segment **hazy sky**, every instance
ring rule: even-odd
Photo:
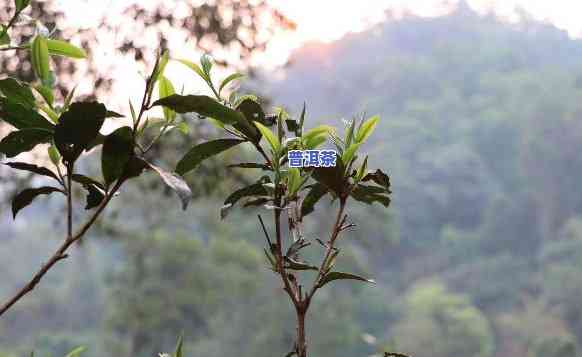
[[[361,30],[381,20],[385,10],[390,8],[398,12],[406,10],[425,16],[441,14],[458,0],[297,0],[267,0],[273,5],[281,10],[299,25],[296,32],[288,35],[281,41],[277,41],[276,50],[280,57],[285,57],[281,53],[288,52],[291,48],[299,46],[303,41],[314,40],[329,41],[340,37],[347,32]],[[497,13],[512,20],[516,7],[523,8],[537,19],[552,22],[558,27],[566,30],[573,36],[582,36],[582,0],[467,0],[476,11],[484,12],[492,9]],[[79,26],[90,26],[102,15],[114,16],[120,14],[120,9],[137,0],[57,0],[60,4],[59,8],[64,9]],[[141,4],[153,2],[155,0],[140,0]],[[171,0],[177,2],[186,0]],[[282,61],[278,57],[275,61]],[[190,0],[201,2],[201,0]]]
[[[290,51],[307,41],[332,41],[351,31],[360,31],[382,20],[386,10],[390,9],[396,14],[406,11],[423,16],[432,16],[446,13],[458,0],[277,0],[266,0],[298,24],[297,31],[280,35],[270,46],[267,53],[258,58],[258,62],[264,66],[274,66],[284,63]],[[537,19],[550,22],[577,37],[582,35],[582,0],[466,0],[474,9],[480,12],[493,11],[510,21],[515,19],[515,9],[520,6]],[[64,11],[72,28],[96,28],[100,18],[107,16],[109,20],[124,21],[121,15],[123,8],[138,1],[145,7],[159,2],[159,0],[56,0],[58,8]],[[113,78],[124,77],[123,88],[113,88],[119,92],[140,92],[143,80],[135,73],[134,64],[131,60],[121,64],[116,60],[117,68],[110,73]],[[105,64],[117,58],[111,51],[115,48],[95,50],[93,55],[97,62]],[[182,46],[182,48],[172,48],[172,56],[191,58],[195,61],[199,54],[189,46]],[[190,73],[181,65],[173,65],[168,68],[170,78],[189,78]],[[80,93],[91,92],[92,88],[91,83],[84,83],[81,78],[77,78],[81,82]],[[200,0],[164,0],[173,1],[178,5],[184,1],[204,2]]]

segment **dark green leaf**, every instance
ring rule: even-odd
[[[15,0],[15,4],[16,10],[17,12],[21,12],[23,10],[29,5],[30,1],[31,0]]]
[[[390,205],[391,200],[388,195],[390,191],[386,191],[383,187],[371,186],[359,184],[351,191],[351,196],[358,201],[370,204],[377,202],[387,207]]]
[[[55,126],[46,119],[33,109],[17,102],[16,102],[9,98],[0,98],[0,119],[4,121],[18,129],[33,128],[41,128],[53,131]]]
[[[195,169],[201,162],[210,157],[216,155],[244,142],[243,140],[235,139],[219,139],[217,140],[209,141],[195,146],[181,159],[177,165],[176,170],[177,174],[183,175]]]
[[[247,168],[260,169],[264,170],[271,171],[270,167],[269,166],[265,164],[253,163],[236,163],[238,164],[233,164],[226,166],[229,168]]]
[[[158,100],[151,106],[165,106],[179,113],[189,113],[194,112],[206,117],[212,118],[226,124],[242,123],[246,119],[242,113],[223,105],[212,98],[204,95],[188,95],[184,96],[175,94]]]
[[[88,192],[86,199],[86,204],[85,209],[88,210],[99,206],[105,197],[105,193],[103,190],[92,184],[88,184],[90,185],[84,185],[84,187]]]
[[[336,195],[341,196],[345,189],[344,171],[343,166],[341,162],[338,157],[337,164],[335,167],[318,167],[314,169],[312,177],[317,181],[322,184],[327,188],[335,193]]]
[[[166,185],[176,192],[180,199],[182,203],[182,209],[185,211],[192,197],[192,193],[186,182],[180,176],[175,173],[169,172],[162,169],[150,163],[147,163],[150,168],[157,172],[162,179]]]
[[[264,125],[267,125],[265,118],[265,114],[263,110],[258,102],[251,98],[246,98],[239,103],[236,108],[238,111],[242,112],[249,123],[256,121]],[[257,130],[253,128],[249,129],[246,125],[236,124],[234,126],[250,138],[255,142],[259,142],[261,135]]]
[[[267,176],[263,176],[260,180],[255,183],[251,185],[238,190],[232,193],[225,201],[220,213],[222,219],[224,219],[228,214],[230,210],[239,200],[245,197],[254,196],[267,196],[268,192],[263,185],[271,180]]]
[[[266,196],[267,197],[261,197],[254,199],[248,201],[243,204],[243,207],[252,207],[261,206],[272,201],[272,199],[271,198]]]
[[[121,118],[125,117],[123,115],[113,111],[109,110],[107,110],[106,113],[106,118]]]
[[[39,144],[50,142],[52,135],[50,131],[43,129],[32,128],[30,129],[24,129],[10,133],[0,141],[0,153],[2,153],[9,158],[13,157],[21,153],[30,151]]]
[[[85,186],[89,186],[92,185],[97,187],[101,189],[105,189],[105,186],[100,182],[92,178],[79,174],[74,174],[73,173],[72,178],[73,181]]]
[[[83,151],[89,148],[91,143],[97,138],[106,116],[107,110],[103,104],[95,102],[77,102],[72,104],[67,111],[62,114],[55,129],[55,143],[62,156],[64,161],[71,162],[75,161]]]
[[[299,137],[303,135],[303,131],[305,118],[306,112],[306,104],[304,103],[301,114],[300,115],[299,125],[298,132],[296,135]]]
[[[35,198],[40,195],[47,195],[56,192],[63,192],[56,187],[45,187],[26,189],[16,195],[12,201],[12,207],[13,217],[15,218],[19,211],[32,203]]]
[[[301,210],[301,215],[302,217],[306,216],[314,211],[314,207],[317,203],[329,190],[322,184],[317,183],[312,186],[309,192],[305,197],[302,203]]]
[[[149,166],[147,162],[141,158],[134,155],[129,160],[125,168],[123,175],[124,178],[127,179],[138,177],[143,173],[143,171],[149,168]]]
[[[133,152],[133,130],[129,127],[125,126],[117,129],[106,137],[103,145],[102,158],[101,162],[103,175],[106,186],[108,186],[113,182],[121,177],[128,162]]]
[[[7,78],[0,81],[0,91],[5,97],[9,97],[13,101],[23,105],[28,108],[34,108],[36,105],[34,96],[30,88],[26,85],[12,78]]]
[[[5,33],[6,26],[2,25],[0,25],[0,46],[3,45],[9,45],[11,40],[10,41],[10,37],[7,31]]]
[[[53,178],[58,181],[59,181],[59,179],[55,173],[54,173],[50,170],[44,167],[40,167],[35,165],[21,162],[10,162],[5,164],[6,165],[12,168],[25,171],[31,172],[36,174]]]
[[[341,272],[329,272],[319,281],[318,286],[318,287],[322,287],[328,283],[335,280],[357,280],[371,283],[375,283],[375,281],[374,280],[365,278],[354,274]]]
[[[316,271],[319,270],[317,266],[315,266],[302,262],[300,262],[291,258],[287,257],[285,257],[286,266],[284,266],[288,269],[295,270],[312,270]]]
[[[296,120],[292,119],[288,119],[285,121],[287,126],[288,131],[295,133],[296,136],[301,136],[297,133],[299,133],[298,128],[299,130],[299,126]]]
[[[366,174],[362,180],[364,182],[372,180],[374,182],[387,190],[387,193],[391,193],[390,188],[390,181],[389,176],[379,169],[378,168],[375,172]]]

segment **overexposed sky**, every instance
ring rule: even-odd
[[[390,8],[397,13],[409,11],[422,16],[432,16],[442,14],[458,1],[455,0],[291,0],[266,0],[272,5],[279,9],[298,24],[297,32],[283,36],[276,50],[281,58],[281,51],[286,52],[306,41],[314,40],[327,41],[337,39],[347,32],[360,31],[382,19],[385,11]],[[515,9],[519,7],[524,9],[536,19],[550,22],[567,31],[574,37],[582,37],[582,0],[467,0],[471,7],[480,12],[492,10],[509,19],[515,18]],[[64,10],[73,26],[82,27],[95,25],[100,17],[106,15],[110,17],[120,16],[122,8],[138,0],[57,0],[60,9]],[[139,0],[141,4],[154,4],[157,0]],[[185,1],[205,2],[202,0],[170,0],[178,3]],[[277,62],[282,60],[277,58]]]
[[[409,12],[422,16],[442,15],[452,9],[458,0],[266,0],[273,6],[280,10],[298,25],[297,30],[291,33],[281,33],[269,46],[267,52],[256,59],[256,63],[265,67],[274,67],[284,63],[291,51],[307,41],[331,41],[339,38],[348,32],[362,31],[384,19],[385,11],[389,9],[396,15]],[[535,19],[550,22],[559,28],[567,30],[572,37],[582,37],[582,0],[466,0],[471,7],[482,13],[492,11],[510,21],[516,19],[515,12],[516,8],[522,8]],[[145,7],[159,3],[159,0],[56,0],[57,7],[66,13],[68,24],[74,28],[96,28],[101,18],[105,15],[110,21],[117,22],[124,21],[122,14],[124,8],[133,3],[138,2]],[[143,80],[136,72],[132,59],[126,59],[127,63],[120,63],[116,60],[117,67],[109,72],[113,78],[124,78],[123,88],[114,88],[114,92],[140,92]],[[172,49],[172,56],[189,58],[196,61],[200,54],[191,46],[186,44]],[[97,63],[107,64],[115,59],[115,47],[107,49],[97,49],[93,55]],[[191,78],[191,73],[179,64],[171,64],[168,69],[170,78]],[[205,0],[164,0],[174,2],[177,6],[176,12],[185,1],[203,3]],[[92,88],[90,83],[84,83],[80,92],[91,92]]]

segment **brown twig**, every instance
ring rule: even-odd
[[[115,194],[119,189],[123,183],[123,179],[118,181],[111,191],[107,194],[94,213],[84,225],[73,235],[72,234],[68,236],[57,250],[51,257],[48,262],[44,264],[41,268],[26,285],[17,292],[13,297],[0,307],[0,317],[17,302],[36,287],[39,282],[56,263],[68,257],[67,251],[70,246],[84,236],[84,235],[95,222]],[[70,185],[68,189],[70,191]]]

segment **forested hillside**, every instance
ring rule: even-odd
[[[317,301],[318,316],[308,322],[314,357],[366,357],[386,348],[421,357],[571,357],[582,343],[582,192],[579,184],[582,173],[582,42],[551,26],[524,19],[518,24],[508,24],[491,16],[480,16],[463,7],[447,17],[390,19],[365,33],[351,34],[332,44],[312,44],[295,52],[288,67],[253,83],[273,104],[289,103],[288,111],[297,115],[306,100],[310,120],[326,122],[379,113],[382,119],[366,148],[377,167],[388,169],[394,194],[389,212],[365,208],[352,209],[349,216],[358,226],[352,246],[339,242],[351,253],[338,264],[376,278],[376,287],[340,284]],[[0,357],[22,355],[34,346],[41,355],[59,356],[80,343],[89,346],[86,356],[152,356],[169,349],[183,331],[189,356],[214,356],[273,357],[273,351],[287,351],[294,338],[287,322],[293,311],[281,311],[277,300],[282,294],[276,281],[254,278],[267,276],[254,211],[238,213],[221,225],[218,199],[200,200],[187,213],[180,213],[161,191],[146,197],[138,191],[126,192],[122,199],[140,202],[141,210],[116,210],[110,223],[80,245],[78,253],[47,280],[35,294],[0,322]],[[42,260],[43,246],[51,245],[51,216],[45,214],[46,220],[35,219],[24,231],[21,224],[6,232],[11,237],[0,252],[0,270],[7,279],[0,292],[6,295],[32,271],[30,259]],[[332,224],[323,220],[307,229],[315,238]],[[49,209],[30,210],[26,218],[38,217]],[[223,186],[237,185],[243,177],[225,182]]]

